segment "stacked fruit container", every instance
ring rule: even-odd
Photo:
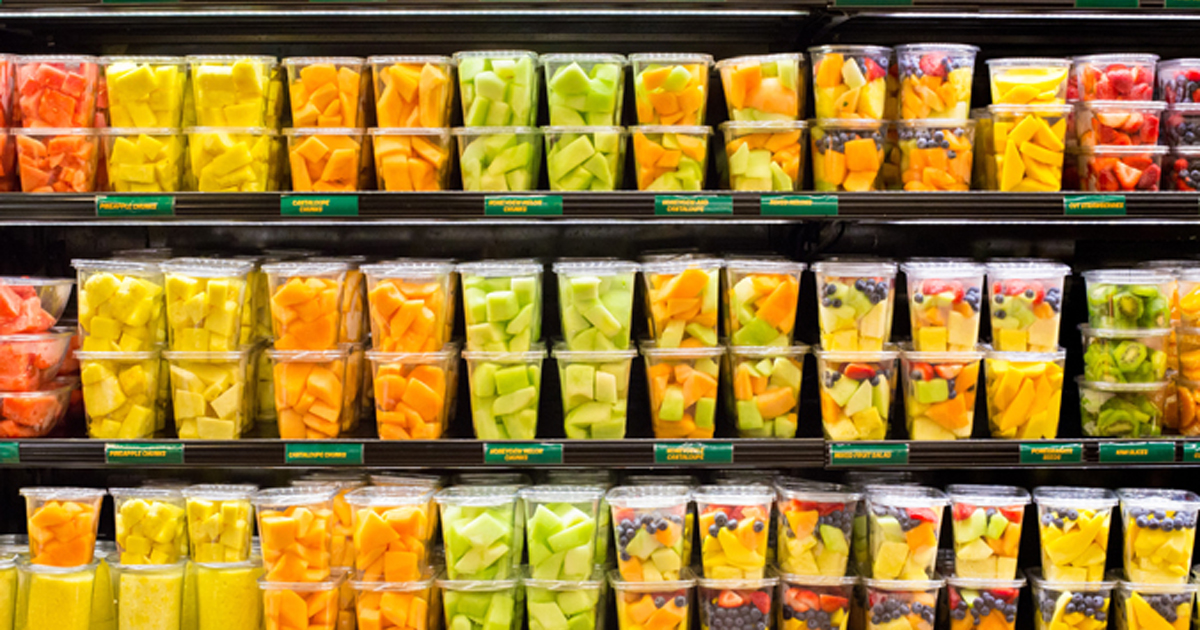
[[[1165,60],[1158,64],[1156,73],[1159,99],[1166,103],[1167,109],[1163,113],[1161,134],[1170,150],[1163,163],[1164,179],[1163,185],[1167,190],[1194,191],[1200,188],[1200,175],[1193,172],[1200,167],[1200,58]]]
[[[779,481],[776,489],[777,537],[775,554],[781,630],[805,630],[814,627],[807,622],[815,619],[817,627],[843,630],[848,627],[851,607],[859,581],[849,564],[856,509],[864,495],[843,485],[795,480]],[[873,623],[883,624],[882,617]]]
[[[0,353],[5,358],[0,364],[0,438],[24,438],[45,436],[57,428],[67,413],[71,397],[78,384],[77,379],[59,375],[70,349],[74,330],[56,326],[70,297],[74,281],[67,279],[0,277]]]
[[[987,160],[985,189],[1009,192],[1029,192],[1058,191],[1062,189],[1064,156],[1069,114],[1072,110],[1066,99],[1071,60],[1055,58],[1021,58],[988,59],[992,103],[986,114],[989,141],[983,149],[982,157]]]
[[[737,57],[720,61],[716,64],[723,86],[730,120],[720,126],[725,150],[719,161],[726,189],[737,191],[793,192],[804,186],[805,163],[804,158],[808,123],[802,119],[806,106],[808,69],[804,55],[799,52]]]
[[[968,630],[979,627],[1013,630],[1015,626],[1019,594],[1026,580],[1018,574],[1017,559],[1025,509],[1030,500],[1028,492],[1020,488],[1007,486],[956,485],[947,488],[951,504],[954,553],[951,573],[946,580],[951,630]]]
[[[869,549],[867,574],[863,578],[867,603],[868,629],[886,627],[890,620],[903,618],[916,630],[931,630],[934,624],[939,594],[946,581],[935,571],[938,543],[947,496],[939,490],[917,486],[867,486],[866,498]]]
[[[812,65],[816,120],[810,123],[813,172],[813,189],[819,192],[849,191],[855,193],[883,189],[881,173],[884,162],[884,147],[888,129],[887,121],[888,77],[893,52],[891,48],[875,46],[852,46],[834,45],[808,49]]]
[[[540,60],[544,68],[548,98],[550,126],[541,128],[545,141],[546,160],[550,191],[610,191],[622,189],[627,134],[620,125],[624,93],[624,73],[628,60],[621,54],[544,54]]]
[[[899,119],[896,136],[900,153],[900,181],[903,189],[910,191],[965,191],[971,188],[975,140],[975,125],[969,118],[975,59],[978,47],[960,44],[913,44],[896,47],[900,81]]]
[[[190,548],[190,563],[186,577],[182,624],[187,628],[193,614],[198,628],[202,630],[247,630],[262,625],[263,598],[258,582],[263,575],[265,561],[252,546],[252,534],[255,528],[254,496],[258,488],[252,485],[215,485],[203,484],[184,487],[182,494],[185,503],[186,541]]]
[[[607,605],[604,554],[597,563],[598,545],[608,542],[600,536],[606,529],[600,525],[610,519],[603,500],[605,489],[599,485],[566,485],[558,484],[526,487],[519,494],[524,523],[528,564],[522,571],[521,576],[530,628],[604,628],[603,612]]]
[[[295,625],[292,620],[303,619],[311,626],[336,627],[340,614],[341,591],[346,575],[344,571],[333,571],[331,555],[331,543],[336,520],[334,505],[335,488],[322,485],[261,490],[253,498],[262,550],[263,576],[258,584],[262,591],[265,628],[282,628]]]
[[[107,182],[105,189],[116,193],[162,193],[182,190],[185,162],[186,137],[182,131],[185,90],[188,76],[186,59],[180,57],[112,56],[102,58],[104,96],[108,126],[100,131],[104,142],[102,158],[104,162]]]
[[[10,55],[0,55],[0,139],[0,192],[14,192],[19,189],[16,153],[16,140],[13,136],[13,128],[18,121],[13,106],[14,58]]]
[[[19,556],[17,560],[19,599],[23,613],[24,627],[64,627],[64,608],[71,608],[69,627],[82,628],[88,625],[93,599],[93,586],[99,583],[96,562],[96,541],[102,501],[106,493],[103,489],[68,487],[26,487],[19,491],[25,497],[28,534],[28,556]]]
[[[1157,191],[1162,177],[1162,160],[1168,149],[1159,146],[1160,121],[1167,103],[1153,100],[1157,55],[1125,53],[1074,57],[1072,72],[1080,101],[1076,104],[1075,123],[1079,146],[1078,171],[1081,190],[1091,192]]]
[[[116,552],[107,559],[111,576],[112,593],[121,620],[179,619],[182,615],[189,549],[184,494],[180,490],[161,488],[111,488],[109,492],[114,502]]]
[[[682,485],[662,485],[619,486],[608,492],[607,501],[611,507],[618,568],[609,572],[608,579],[614,591],[619,630],[632,630],[652,624],[664,630],[686,630],[691,613],[691,604],[696,581],[691,569],[691,541],[696,520],[690,513],[692,489]],[[711,544],[712,558],[725,555],[715,537]],[[722,531],[733,534],[725,528],[729,525],[727,516],[722,516]],[[714,513],[711,524],[715,526],[718,519]],[[765,527],[762,534],[765,545]]]
[[[705,189],[711,128],[704,125],[709,92],[709,75],[713,61],[710,55],[681,53],[638,53],[629,57],[632,70],[638,126],[631,129],[638,190],[662,192],[696,191]]]
[[[420,191],[438,191],[448,189],[452,155],[449,122],[454,91],[453,76],[454,64],[451,58],[443,56],[375,56],[367,59],[374,85],[374,108],[376,127],[369,131],[373,147],[377,190],[397,192]]]
[[[513,50],[461,51],[452,58],[457,68],[464,126],[451,131],[457,138],[463,190],[470,192],[514,192],[536,190],[539,182],[542,146],[541,130],[536,127],[540,85],[538,69],[538,55],[532,51]]]
[[[46,193],[60,192],[87,193],[96,191],[97,169],[101,148],[97,128],[97,98],[100,62],[97,58],[85,56],[50,55],[46,56],[22,56],[5,60],[5,67],[11,67],[11,73],[2,73],[9,81],[0,86],[12,88],[16,101],[10,114],[6,109],[5,122],[14,119],[20,123],[20,127],[9,130],[15,139],[18,168],[22,174],[21,184],[23,192]],[[15,85],[11,85],[11,75],[15,74]]]
[[[1197,423],[1196,404],[1200,395],[1200,270],[1190,266],[1176,266],[1172,269],[1178,273],[1178,278],[1172,312],[1173,332],[1168,349],[1168,369],[1175,370],[1174,378],[1175,384],[1174,392],[1176,404],[1168,408],[1167,423],[1174,423],[1180,434],[1192,436],[1200,433],[1200,423]]]
[[[287,75],[292,127],[285,130],[292,189],[297,192],[350,192],[366,189],[370,172],[371,152],[366,133],[366,97],[370,90],[370,75],[366,59],[351,57],[294,57],[284,59],[282,64]]]

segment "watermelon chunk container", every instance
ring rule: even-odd
[[[901,352],[901,370],[903,377],[907,426],[910,438],[915,441],[968,439],[974,427],[975,400],[978,392],[980,371],[984,354],[983,347],[969,351],[945,352],[919,352],[907,347]]]
[[[0,192],[14,192],[20,189],[20,184],[18,175],[16,141],[11,129],[3,127],[0,131],[0,164]]]
[[[755,579],[734,579],[724,580],[701,577],[697,579],[697,601],[699,605],[699,616],[701,628],[707,630],[724,628],[727,619],[737,620],[748,619],[750,624],[756,626],[761,623],[770,627],[772,623],[772,615],[775,609],[775,595],[780,578],[772,576]]]
[[[724,137],[724,152],[719,154],[718,166],[722,176],[723,185],[731,191],[795,192],[803,188],[805,169],[805,151],[808,123],[804,121],[786,121],[752,122],[727,121],[718,126]]]
[[[810,122],[814,189],[819,192],[833,192],[837,191],[864,192],[880,190],[882,186],[881,171],[884,160],[884,141],[888,124],[881,120],[857,119],[819,119]]]
[[[798,427],[798,414],[804,359],[810,349],[807,345],[789,346],[729,346],[727,352],[729,364],[726,370],[732,390],[726,399],[730,417],[735,419],[736,436],[743,438],[794,438]]]
[[[176,128],[118,128],[114,127],[98,130],[104,143],[105,159],[108,177],[107,191],[128,193],[175,192],[182,190],[183,183],[186,136]]]
[[[691,488],[685,485],[670,485],[665,480],[654,485],[620,486],[609,491],[605,497],[612,510],[612,520],[617,538],[616,554],[619,574],[623,581],[633,583],[674,581],[680,579],[688,573],[693,520],[690,516]]]
[[[801,277],[806,268],[804,263],[780,260],[745,258],[730,258],[725,261],[724,270],[726,289],[724,296],[725,329],[733,346],[765,346],[788,347],[793,343]]]
[[[240,350],[228,352],[190,352],[167,351],[162,354],[169,367],[176,434],[183,439],[238,439],[251,428],[256,399],[248,393],[254,378],[250,346],[243,346]]]
[[[543,265],[532,259],[514,259],[461,263],[456,268],[462,282],[464,316],[467,340],[466,349],[472,352],[527,352],[541,339]]]
[[[185,185],[187,189],[201,192],[263,192],[276,188],[272,176],[278,170],[281,153],[275,142],[282,140],[275,130],[264,127],[189,127],[184,130],[188,140],[188,160],[190,165],[185,174]]]
[[[715,64],[721,78],[728,110],[731,120],[741,122],[798,121],[806,109],[808,69],[803,53],[780,53],[781,54],[744,56],[721,60]]]
[[[328,127],[287,128],[283,132],[287,138],[289,161],[292,180],[292,190],[296,192],[351,192],[365,189],[369,176],[371,154],[362,150],[366,135],[365,129]]]
[[[408,582],[370,582],[352,581],[347,584],[354,590],[355,608],[355,616],[360,627],[381,627],[379,622],[388,623],[392,620],[407,619],[407,627],[404,623],[388,626],[417,628],[426,627],[436,627],[435,620],[440,616],[436,608],[438,604],[434,586],[434,579],[432,573],[426,573],[420,580]]]
[[[1059,342],[1059,332],[1064,295],[1064,279],[1072,270],[1062,263],[1014,260],[1008,261],[1000,260],[987,263],[989,307],[993,345],[996,350],[1002,352],[1056,352]]]
[[[1051,486],[1036,488],[1032,498],[1038,509],[1040,546],[1042,557],[1042,573],[1049,582],[1105,582],[1104,568],[1107,555],[1106,551],[1114,508],[1118,502],[1118,496],[1110,490],[1097,488],[1061,487]],[[1076,554],[1078,548],[1074,545],[1083,545],[1086,553]],[[1068,533],[1076,533],[1076,537],[1063,539]]]
[[[554,191],[614,191],[622,188],[627,133],[620,127],[596,127],[550,126],[541,128],[546,144],[546,158],[550,189]]]
[[[526,352],[482,352],[466,351],[461,354],[467,362],[474,432],[477,439],[490,440],[526,440],[535,438],[537,430],[542,365],[547,353],[539,342]]]
[[[29,559],[32,565],[59,567],[83,567],[92,563],[94,556],[101,504],[107,492],[101,489],[70,487],[30,487],[19,489],[26,502],[27,529],[35,535],[29,537]],[[69,529],[62,528],[69,523]]]
[[[18,166],[20,170],[22,191],[28,193],[84,193],[95,192],[96,172],[101,149],[98,130],[86,127],[68,128],[37,127],[12,129],[8,132],[15,137]]]
[[[513,50],[460,51],[452,56],[457,69],[463,113],[463,122],[465,127],[504,127],[508,126],[527,127],[536,124],[539,90],[538,55],[532,51]]]
[[[224,55],[196,55],[187,57],[195,111],[195,124],[202,127],[238,127],[247,128],[262,127],[266,125],[272,77],[279,65],[277,58],[268,56]]]
[[[680,126],[648,125],[628,128],[632,135],[638,190],[662,192],[699,191],[704,189],[706,180],[709,142],[712,131],[711,127],[701,126]]]
[[[877,580],[934,580],[938,542],[945,507],[950,501],[941,490],[917,486],[870,486],[866,495],[869,523],[869,548],[870,574]]]
[[[1134,53],[1118,53],[1077,56],[1072,59],[1072,74],[1079,91],[1079,97],[1082,102],[1101,100],[1136,101],[1152,101],[1154,95],[1156,68],[1159,56],[1154,54]]]
[[[1009,104],[1016,105],[1040,103],[1061,105],[1066,102],[1068,79],[1073,60],[1065,58],[1047,58],[1017,57],[1009,58],[988,59],[987,64],[990,78],[991,100],[993,104]]]
[[[346,262],[294,262],[263,265],[262,270],[267,275],[274,336],[274,348],[281,350],[331,350],[337,346],[341,330],[341,300],[349,267]]]
[[[845,575],[850,551],[856,505],[862,495],[847,486],[832,483],[787,479],[777,485],[778,498],[776,503],[777,523],[776,558],[781,578],[841,577]]]
[[[360,582],[407,582],[420,580],[430,567],[430,551],[434,520],[432,516],[433,489],[413,486],[362,487],[347,494],[345,500],[351,513],[355,564],[355,578]],[[391,545],[403,544],[406,551],[391,551]]]
[[[292,582],[314,584],[329,583],[331,572],[331,537],[329,533],[334,522],[333,498],[337,491],[333,486],[318,486],[275,488],[257,491],[252,499],[257,519],[257,530],[262,549],[264,573],[263,581],[286,585]],[[308,523],[307,528],[323,528],[327,533],[322,536],[299,537],[295,532],[302,523]]]
[[[815,619],[819,628],[824,621],[829,630],[846,630],[849,624],[852,606],[859,580],[857,576],[811,576],[780,573],[777,598],[779,602],[779,618],[777,623],[780,630],[809,630],[808,620]]]
[[[864,597],[863,606],[867,630],[884,630],[892,626],[892,622],[902,618],[915,630],[930,630],[934,628],[938,601],[941,589],[945,586],[945,580],[935,576],[932,580],[884,580],[869,578],[862,579]]]
[[[256,486],[245,484],[237,485],[200,484],[187,487],[183,491],[187,512],[188,541],[190,548],[190,558],[199,563],[217,564],[227,562],[248,562],[251,555],[251,535],[253,528],[253,508],[251,500],[257,490]],[[225,523],[225,514],[230,514],[230,524]]]
[[[812,65],[813,84],[816,118],[821,119],[837,119],[841,118],[879,120],[884,119],[888,112],[888,100],[896,98],[889,91],[887,78],[894,54],[893,48],[877,46],[839,45],[828,45],[807,49]]]
[[[629,383],[633,361],[637,354],[637,350],[585,351],[571,351],[558,344],[552,352],[558,367],[563,402],[564,431],[569,439],[621,439],[626,437]]]
[[[365,103],[369,85],[368,67],[366,59],[354,57],[290,57],[282,59],[282,65],[287,71],[292,122],[295,127],[313,127],[358,128],[365,127]]]
[[[758,580],[765,577],[766,560],[772,508],[776,498],[775,490],[770,486],[701,486],[693,494],[699,516],[703,573],[706,578],[717,580]]]
[[[525,567],[521,581],[525,594],[530,630],[552,630],[569,627],[586,628],[603,628],[607,601],[607,585],[604,568],[598,565],[586,580],[544,580],[531,578],[531,568]]]
[[[61,128],[93,127],[99,76],[99,59],[89,56],[53,55],[16,56],[12,61],[16,77],[16,96],[19,121],[23,127]]]
[[[76,377],[61,377],[43,385],[40,389],[24,392],[0,392],[0,437],[9,438],[25,438],[42,437],[54,431],[63,420],[68,410],[71,394],[80,385]]]
[[[1073,603],[1072,612],[1081,614],[1098,624],[1105,624],[1115,612],[1110,606],[1111,598],[1117,581],[1087,582],[1055,582],[1044,579],[1041,569],[1030,568],[1023,571],[1030,584],[1035,608],[1034,618],[1036,630],[1049,630],[1053,627],[1063,623],[1063,618],[1068,614],[1067,606]]]
[[[266,350],[271,362],[279,436],[284,439],[329,439],[339,437],[343,432],[344,415],[348,413],[346,387],[359,387],[358,383],[347,380],[350,357],[349,347],[344,346],[339,349],[322,351],[306,350]]]
[[[691,570],[684,566],[677,579],[652,582],[634,582],[626,580],[618,570],[609,571],[609,582],[615,593],[619,630],[634,630],[648,626],[662,630],[687,630],[691,616],[690,607],[697,581]]]
[[[16,564],[17,573],[13,597],[15,601],[15,622],[13,627],[29,630],[36,628],[53,628],[65,630],[84,630],[89,627],[93,611],[93,588],[98,578],[98,571],[103,571],[107,577],[107,566],[101,567],[102,561],[71,567],[57,567],[34,564],[23,558],[18,557]],[[108,610],[96,612],[98,619],[106,611],[111,624],[116,622],[114,604],[105,599],[102,603]],[[100,584],[110,584],[105,577],[100,579]]]
[[[201,352],[207,351],[227,352],[236,350],[240,344],[243,313],[248,299],[247,278],[255,266],[247,261],[212,258],[177,258],[161,264],[165,282],[165,294],[170,350]]]
[[[946,582],[951,630],[967,630],[982,625],[999,630],[1014,630],[1016,623],[1017,607],[1021,591],[1027,582],[1023,576],[1012,580],[965,578],[954,576],[947,576]]]
[[[918,351],[937,352],[972,352],[978,342],[982,304],[984,300],[984,282],[985,266],[978,264],[945,260],[909,262],[900,266],[906,277],[914,348]]]
[[[367,59],[372,72],[374,88],[376,121],[379,127],[444,128],[449,126],[454,87],[451,82],[454,75],[454,61],[448,56],[374,56]]]
[[[629,61],[623,55],[596,53],[543,54],[540,60],[545,72],[551,126],[611,126],[620,125],[624,98],[624,73]]]
[[[566,350],[583,352],[624,350],[631,347],[631,334],[633,302],[639,265],[633,262],[597,259],[593,260],[561,260],[554,263],[552,268],[557,280],[561,323]]]
[[[130,352],[105,352],[77,351],[76,356],[81,365],[81,377],[85,412],[89,437],[99,439],[137,439],[150,438],[159,430],[163,411],[160,407],[161,397],[167,392],[160,386],[161,370],[161,358],[159,350]]]
[[[1195,604],[1196,594],[1200,587],[1195,584],[1164,584],[1129,582],[1127,574],[1120,570],[1110,570],[1107,579],[1117,581],[1112,601],[1112,627],[1117,630],[1133,630],[1150,627],[1176,627],[1181,628],[1190,624]]]
[[[716,348],[721,343],[718,335],[720,295],[720,276],[724,263],[722,259],[691,256],[644,262],[641,266],[652,340],[658,349]]]
[[[392,192],[422,192],[448,190],[450,186],[449,175],[453,160],[450,131],[445,128],[373,128],[368,131],[373,143],[377,189]]]
[[[455,407],[459,368],[459,351],[457,345],[449,344],[438,352],[418,353],[388,353],[369,351],[366,357],[371,362],[373,371],[373,387],[379,439],[438,439],[444,435]]]
[[[972,45],[940,43],[924,43],[897,46],[895,50],[898,64],[901,87],[900,105],[903,120],[931,119],[967,119],[970,107],[975,61],[979,48]]]
[[[1200,509],[1200,497],[1190,491],[1148,488],[1123,488],[1117,491],[1121,506],[1123,540],[1123,563],[1126,575],[1139,583],[1166,584],[1187,584],[1194,549],[1197,514]]]
[[[470,192],[519,192],[536,190],[539,182],[542,145],[541,130],[535,127],[480,127],[455,128],[450,132],[457,138],[463,190]]]
[[[628,56],[632,67],[638,125],[695,126],[704,124],[709,90],[709,76],[713,58],[706,54],[676,53],[639,53]]]
[[[0,330],[7,334],[37,333],[48,331],[58,323],[69,300],[75,281],[71,279],[6,276],[0,276]]]
[[[715,431],[716,404],[725,347],[709,347],[662,348],[651,342],[642,342],[641,351],[645,361],[650,397],[653,433],[657,439],[711,438]]]
[[[605,492],[601,486],[531,486],[520,490],[520,498],[525,514],[526,545],[529,553],[528,575],[536,580],[578,581],[587,579],[592,575],[599,515],[599,503]]]
[[[1156,69],[1156,78],[1159,97],[1171,105],[1195,103],[1200,103],[1200,94],[1196,94],[1200,87],[1200,59],[1192,58],[1184,58],[1158,62]]]
[[[523,625],[523,616],[525,612],[525,595],[518,578],[515,574],[511,579],[478,581],[474,580],[458,580],[440,577],[435,582],[441,593],[445,622],[448,627],[452,625],[463,630],[519,630]]]
[[[273,582],[265,577],[259,580],[259,587],[262,591],[265,628],[285,628],[291,626],[293,620],[306,618],[309,624],[316,626],[337,627],[340,610],[339,602],[340,592],[345,578],[344,574],[327,580],[314,582]]]
[[[518,518],[520,485],[491,485],[487,486],[457,486],[440,490],[435,497],[440,509],[445,557],[446,578],[453,580],[473,581],[508,580],[516,575],[521,555],[519,551],[523,539],[522,518]],[[454,617],[448,610],[447,618]]]
[[[164,56],[107,56],[99,59],[104,71],[104,80],[108,104],[106,111],[110,126],[118,128],[177,128],[181,126],[184,103],[184,92],[187,80],[187,66],[185,58]]]

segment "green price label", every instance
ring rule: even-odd
[[[1126,200],[1124,195],[1068,195],[1063,197],[1064,210],[1065,216],[1126,216]]]
[[[1081,443],[1064,443],[1046,444],[1034,442],[1020,444],[1020,464],[1077,464],[1082,462],[1082,456],[1083,448]]]
[[[763,195],[760,201],[760,215],[765,216],[838,216],[838,197],[833,195],[791,195],[771,196]]]
[[[96,198],[96,213],[98,217],[138,217],[173,216],[175,197],[171,196],[151,196],[131,195],[127,196],[107,195],[101,195]]]
[[[699,464],[731,464],[734,460],[734,447],[732,443],[726,442],[690,442],[678,444],[663,444],[655,443],[654,448],[654,459],[656,464],[690,465]]]
[[[282,216],[359,217],[359,199],[357,195],[296,195],[288,194],[280,197],[281,211]]]
[[[484,443],[484,463],[491,465],[532,464],[549,465],[563,463],[563,445],[555,443]]]
[[[719,195],[690,196],[684,195],[657,195],[655,199],[655,214],[661,216],[668,215],[672,216],[681,215],[733,215],[733,200],[731,196]]]
[[[534,196],[489,196],[484,199],[484,216],[563,216],[563,204],[562,197],[557,195],[536,195]]]
[[[334,466],[353,466],[364,465],[363,443],[309,442],[300,443],[288,443],[285,448],[285,463],[289,465]]]
[[[1088,8],[1099,9],[1122,8],[1138,8],[1139,4],[1138,0],[1075,0],[1075,8]]]
[[[896,444],[875,444],[835,443],[830,446],[830,465],[835,467],[842,466],[880,466],[903,465],[907,464],[909,460],[909,445],[904,443]]]
[[[19,444],[15,442],[0,442],[0,464],[16,464],[20,463]]]
[[[1200,0],[1165,0],[1165,8],[1170,9],[1200,9]]]
[[[148,444],[132,443],[106,443],[105,448],[105,460],[108,465],[177,465],[184,464],[184,444],[180,443]]]
[[[102,4],[157,4],[176,3],[181,0],[102,0]]]
[[[1183,443],[1183,462],[1200,462],[1200,442],[1187,441]]]
[[[1175,461],[1175,441],[1158,441],[1156,442],[1104,442],[1099,445],[1099,457],[1100,463],[1169,463]]]

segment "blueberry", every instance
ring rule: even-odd
[[[675,602],[676,607],[680,608],[684,608],[687,603],[686,597],[681,595],[675,598]]]

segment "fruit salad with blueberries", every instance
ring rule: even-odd
[[[880,351],[890,338],[896,265],[890,262],[848,262],[829,261],[816,263],[813,268],[816,272],[822,349],[830,351]]]
[[[1164,186],[1167,190],[1184,191],[1193,191],[1200,190],[1200,147],[1181,147],[1173,150],[1164,162],[1164,168],[1166,172],[1166,179]]]
[[[775,494],[773,489],[760,486],[702,486],[695,494],[701,532],[701,558],[705,577],[716,580],[761,580],[765,572],[769,523]]]
[[[977,627],[982,627],[988,630],[1012,630],[1015,626],[1018,596],[1026,580],[1022,579],[1013,581],[968,579],[964,578],[949,578],[947,581],[950,630],[970,630]]]
[[[979,49],[975,46],[951,44],[915,44],[896,47],[901,82],[900,111],[902,120],[933,119],[966,119],[969,113],[974,69],[975,56]]]
[[[848,487],[829,483],[806,482],[802,483],[781,483],[778,489],[779,495],[776,505],[779,516],[776,559],[782,572],[800,576],[820,576],[839,577],[845,575],[850,552],[856,504],[861,495]]]
[[[916,350],[924,352],[957,352],[973,350],[978,341],[985,266],[971,263],[941,262],[911,262],[903,265],[908,287],[913,343]]]
[[[612,520],[616,527],[618,569],[621,579],[632,582],[660,582],[678,580],[691,561],[685,551],[685,542],[691,535],[687,513],[691,492],[687,486],[661,486],[629,486],[616,488],[608,493],[607,499],[612,511]]]
[[[955,574],[960,578],[991,580],[1012,580],[1016,578],[1019,547],[1025,506],[1029,501],[1029,494],[1023,489],[1012,486],[964,485],[951,485],[947,488],[952,504],[951,512],[953,525]]]
[[[767,578],[759,580],[713,580],[701,578],[699,582],[699,593],[701,627],[707,630],[767,630],[770,626],[774,592],[779,578]]]
[[[832,120],[818,120],[811,129],[812,159],[815,190],[823,192],[841,191],[862,192],[878,190],[880,185],[880,172],[883,162],[884,122],[875,120],[836,119]]]
[[[1053,582],[1099,582],[1103,580],[1113,508],[1117,502],[1116,495],[1111,490],[1095,488],[1058,487],[1041,487],[1034,490],[1033,498],[1038,508],[1040,544],[1042,559],[1042,570],[1047,580]]]
[[[987,267],[993,347],[1001,352],[1053,352],[1058,348],[1060,322],[1064,296],[1063,285],[1065,276],[1070,273],[1070,268],[1059,263],[1041,262],[991,262]]]
[[[1124,536],[1124,565],[1127,578],[1135,583],[1172,584],[1187,584],[1194,551],[1197,513],[1200,508],[1200,497],[1190,491],[1145,488],[1135,489],[1119,489]]]
[[[914,440],[949,440],[969,438],[973,429],[974,409],[982,357],[982,352],[915,352],[906,350],[902,355],[902,367],[904,375],[906,420],[910,438]]]
[[[1187,584],[1167,587],[1121,582],[1117,589],[1117,601],[1115,615],[1117,628],[1128,630],[1149,630],[1155,628],[1176,628],[1185,629],[1189,627],[1197,586]]]
[[[781,578],[780,590],[782,595],[780,614],[782,622],[781,630],[846,630],[851,612],[850,603],[857,577],[841,577],[819,578],[815,580],[784,574]]]
[[[844,352],[836,353],[817,351],[823,428],[826,438],[833,441],[881,440],[886,438],[895,384],[895,363],[898,352],[890,350],[879,352]]]
[[[1050,583],[1040,587],[1035,581],[1035,605],[1037,609],[1035,620],[1037,630],[1051,630],[1057,628],[1061,630],[1083,630],[1106,627],[1108,620],[1111,586],[1101,591],[1053,590]]]
[[[878,46],[822,46],[808,49],[812,64],[816,115],[818,119],[860,119],[880,120],[884,118],[887,100],[887,85],[886,76],[889,71],[892,49]]]
[[[935,622],[938,594],[943,581],[914,582],[906,584],[902,582],[873,580],[867,579],[867,630],[890,630],[899,627],[915,630],[932,630]],[[928,585],[928,589],[921,588]]]
[[[870,529],[869,537],[872,578],[883,580],[928,580],[934,577],[938,543],[942,520],[942,513],[948,500],[945,494],[935,489],[914,486],[890,487],[870,487],[867,498]]]
[[[915,191],[965,191],[970,189],[973,165],[974,122],[969,120],[945,122],[938,120],[921,120],[917,121],[900,121],[897,134],[900,153],[900,175],[904,190]]]
[[[1200,145],[1200,105],[1189,103],[1174,106],[1166,111],[1163,116],[1163,126],[1162,133],[1169,147],[1190,147]]]

